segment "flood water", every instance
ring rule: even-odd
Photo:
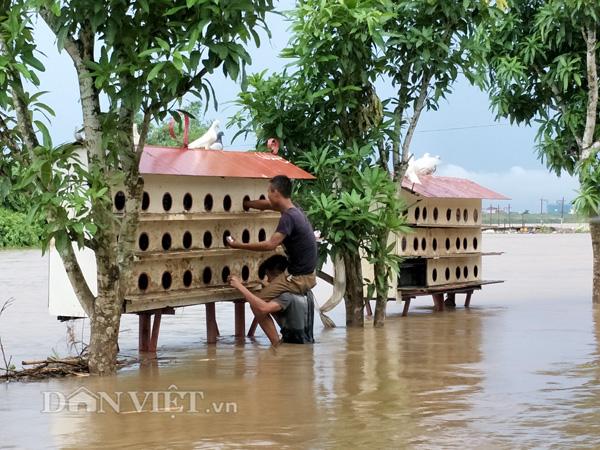
[[[484,235],[484,251],[506,251],[504,255],[484,258],[484,279],[506,279],[504,284],[486,286],[473,296],[472,308],[433,313],[430,297],[414,300],[408,317],[400,317],[402,304],[390,303],[385,329],[322,329],[319,319],[315,323],[316,345],[308,346],[283,345],[273,351],[261,333],[256,340],[237,345],[233,337],[233,313],[228,304],[216,306],[221,336],[217,345],[206,345],[203,307],[190,307],[163,318],[157,361],[148,361],[122,370],[114,378],[77,378],[0,385],[0,448],[298,448],[471,448],[488,449],[541,448],[600,448],[600,310],[591,305],[591,247],[589,234],[552,235]],[[68,351],[65,326],[46,314],[47,262],[35,251],[0,251],[0,302],[14,296],[15,302],[0,318],[0,335],[6,351],[16,362]],[[57,400],[47,411],[57,411],[59,395],[67,396],[84,386],[103,412],[74,411],[43,412],[44,398]],[[135,316],[123,319],[120,347],[124,355],[136,355],[137,327]],[[181,402],[164,405],[160,399],[177,390]],[[75,324],[75,335],[86,337],[86,324],[80,321]],[[321,304],[327,296],[327,286],[319,286],[316,297]],[[343,307],[338,307],[331,317],[342,326]],[[139,407],[146,396],[159,399],[155,406],[150,400]]]

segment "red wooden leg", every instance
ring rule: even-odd
[[[245,335],[245,301],[237,301],[234,303],[235,317],[235,336],[242,339]]]
[[[366,312],[368,317],[372,317],[373,315],[373,314],[370,302],[369,300],[365,300]]]
[[[255,336],[255,332],[257,328],[258,324],[258,322],[256,318],[253,318],[253,320],[250,326],[247,336],[249,337],[253,337]]]
[[[216,317],[215,302],[205,303],[206,313],[207,342],[210,344],[216,343],[217,339],[218,329],[217,331]]]
[[[408,313],[411,301],[411,298],[409,297],[403,299],[404,301],[404,306],[402,314],[403,317],[406,317]]]
[[[138,350],[141,352],[145,352],[149,351],[150,345],[150,340],[151,314],[147,313],[138,313],[139,321],[139,333]]]
[[[151,336],[148,351],[151,352],[156,352],[157,348],[158,336],[159,336],[162,313],[158,312],[154,314],[154,319],[151,332]]]
[[[444,295],[442,294],[432,294],[433,299],[434,303],[434,309],[437,311],[443,311],[444,309]]]
[[[465,305],[464,303],[465,308],[469,308],[470,306],[471,299],[472,293],[472,291],[466,294]]]

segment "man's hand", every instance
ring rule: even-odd
[[[240,288],[244,287],[242,282],[237,276],[233,276],[233,275],[229,277],[229,280],[228,280],[231,286],[239,290],[240,290]]]
[[[241,248],[241,245],[231,236],[227,236],[226,241],[228,246],[232,248],[237,249]]]

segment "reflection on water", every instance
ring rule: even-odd
[[[0,446],[81,448],[85,447],[180,448],[246,448],[250,446],[296,447],[453,448],[591,448],[600,446],[600,311],[590,304],[591,253],[588,235],[511,236],[484,236],[485,251],[505,250],[508,254],[485,261],[485,278],[509,280],[506,284],[491,286],[473,295],[473,309],[432,313],[430,300],[418,299],[408,318],[400,318],[401,305],[390,304],[389,318],[384,329],[350,329],[316,330],[318,343],[313,346],[286,345],[271,351],[264,336],[237,346],[232,337],[232,310],[220,308],[220,326],[223,336],[216,347],[204,344],[202,308],[191,308],[166,320],[161,329],[159,361],[146,361],[109,379],[81,378],[0,386]],[[59,339],[65,328],[44,315],[43,281],[33,286],[22,280],[24,273],[0,271],[2,286],[11,286],[17,302],[8,321],[0,317],[0,336],[10,336],[10,352],[29,357],[43,353]],[[122,403],[121,414],[108,409],[103,413],[67,412],[41,414],[43,391],[59,391],[67,394],[84,385],[91,393],[164,392],[175,385],[177,391],[203,392],[197,413],[168,411],[136,413],[132,401]],[[13,270],[24,265],[29,274],[42,273],[40,261],[29,252],[7,253]],[[124,320],[121,349],[134,354],[137,327],[134,319]],[[343,307],[333,315],[337,323],[342,323]],[[0,270],[7,267],[0,252]],[[232,410],[214,408],[229,404]]]

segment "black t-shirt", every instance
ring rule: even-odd
[[[285,235],[283,242],[289,261],[288,272],[292,275],[302,275],[309,274],[315,271],[317,263],[317,246],[313,228],[302,210],[297,207],[292,207],[282,213],[279,223],[277,227],[276,231]]]

